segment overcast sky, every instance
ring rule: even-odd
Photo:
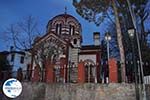
[[[21,21],[23,18],[29,16],[27,15],[31,15],[33,16],[38,20],[41,32],[44,33],[48,21],[56,15],[64,13],[64,9],[66,5],[67,8],[67,13],[70,14],[78,19],[82,26],[82,30],[83,30],[82,34],[83,38],[83,44],[93,44],[93,32],[97,31],[103,33],[105,32],[103,25],[96,27],[96,25],[87,21],[79,16],[76,12],[74,7],[72,4],[72,0],[0,0],[0,38],[0,51],[4,50],[8,50],[11,44],[7,44],[6,42],[1,39],[4,35],[2,33],[5,29],[7,27],[11,24]]]

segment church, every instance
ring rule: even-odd
[[[50,83],[57,82],[64,82],[62,83],[69,82],[75,83],[82,82],[91,82],[96,83],[100,82],[100,72],[101,68],[100,65],[101,59],[101,55],[100,34],[99,32],[94,32],[92,38],[91,36],[91,40],[93,37],[94,44],[92,45],[82,45],[83,40],[82,35],[82,27],[80,23],[76,18],[71,15],[64,13],[65,14],[61,14],[54,17],[50,20],[49,21],[46,27],[46,31],[45,35],[41,37],[37,37],[34,42],[32,50],[33,55],[32,58],[32,70],[36,70],[32,73],[32,78],[35,82],[36,81],[42,80]]]

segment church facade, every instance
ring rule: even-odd
[[[46,33],[45,35],[41,37],[37,37],[35,40],[32,51],[33,55],[32,60],[32,70],[42,71],[41,72],[41,73],[34,71],[32,74],[32,79],[38,81],[36,80],[41,80],[49,82],[71,82],[76,83],[80,81],[87,82],[93,82],[95,83],[100,82],[100,70],[101,70],[100,66],[101,54],[100,37],[100,33],[98,32],[94,32],[93,34],[93,38],[94,44],[92,45],[82,45],[83,38],[82,37],[82,28],[80,22],[74,17],[70,15],[65,13],[66,14],[61,14],[56,16],[49,21],[46,28],[47,28]]]

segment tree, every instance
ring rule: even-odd
[[[121,29],[120,25],[119,18],[118,10],[116,4],[117,4],[116,0],[81,0],[78,2],[77,0],[73,0],[73,4],[76,8],[76,10],[80,16],[81,15],[84,18],[90,22],[92,21],[93,22],[97,25],[99,25],[107,19],[105,18],[107,18],[111,19],[110,14],[113,15],[114,13],[115,19],[116,28],[117,34],[117,39],[119,48],[121,64],[122,82],[125,82],[125,72],[126,74],[125,69],[125,61],[124,50],[122,40],[122,36]]]
[[[10,73],[12,69],[11,66],[10,67],[8,60],[7,62],[6,53],[8,52],[3,52],[1,53],[0,54],[0,79],[4,79],[5,77],[8,78],[9,76],[8,77],[9,71]],[[6,77],[6,75],[7,75],[7,76]]]
[[[49,65],[53,64],[57,64],[55,63],[60,60],[60,55],[63,55],[64,51],[65,53],[65,48],[66,48],[63,44],[62,46],[62,42],[61,42],[53,37],[54,36],[50,36],[49,39],[41,40],[40,39],[44,37],[38,38],[36,39],[32,49],[33,59],[33,60],[37,66],[38,65],[40,67],[41,73],[40,71],[41,77],[41,81],[45,80],[44,79],[44,70],[46,69],[46,65],[49,64]],[[49,35],[51,34],[46,34]]]
[[[136,28],[136,32],[138,33],[139,40],[140,42],[141,56],[143,62],[146,63],[143,66],[144,70],[144,74],[148,74],[148,73],[150,74],[148,70],[147,70],[149,67],[145,65],[147,63],[149,62],[150,57],[149,50],[150,52],[150,47],[149,47],[147,39],[148,39],[148,35],[150,34],[149,30],[150,30],[148,26],[145,25],[145,22],[149,20],[150,15],[149,4],[150,4],[148,0],[141,0],[139,1],[131,0],[126,0],[126,1],[120,1],[119,4],[119,8],[123,14],[122,18],[126,19],[123,22],[126,27],[124,27],[124,33],[127,33],[128,26],[132,24],[133,24],[132,20],[129,19],[132,19],[134,16],[135,22],[134,27]],[[137,43],[136,42],[134,43],[136,46],[136,60],[139,60],[140,59],[139,56],[140,55],[138,51]],[[129,47],[127,48],[132,48],[129,45],[129,41],[126,41],[129,39],[125,38],[124,41],[125,39],[125,45]],[[126,48],[126,50],[125,50],[127,55],[131,54],[131,50],[130,50]],[[127,2],[128,1],[128,4],[131,3],[130,4],[131,10],[129,11],[128,6],[130,5],[128,5],[127,6]],[[129,12],[131,11],[133,15],[131,17],[131,13]],[[126,20],[130,20],[131,21],[126,21]]]
[[[13,45],[15,49],[23,50],[27,49],[31,49],[35,38],[40,35],[40,32],[38,30],[38,24],[34,17],[30,16],[27,16],[25,19],[15,24],[12,24],[8,27],[4,33],[5,34],[6,34],[5,40],[9,40],[10,44],[12,44]]]

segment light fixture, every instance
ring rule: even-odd
[[[110,33],[107,32],[105,35],[105,39],[106,41],[110,41],[111,39]]]
[[[128,29],[128,31],[129,37],[133,38],[135,34],[135,29],[133,28],[132,28]]]

